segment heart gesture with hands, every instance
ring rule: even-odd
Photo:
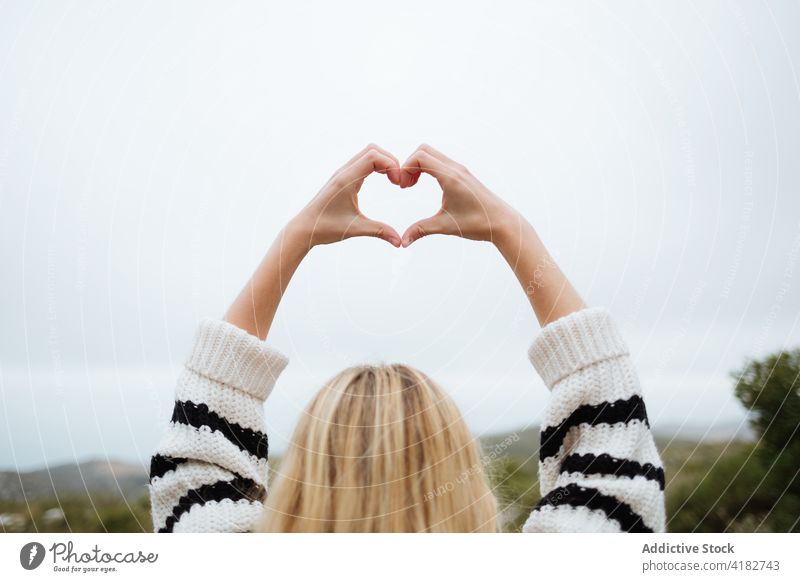
[[[225,319],[262,339],[266,337],[283,293],[292,275],[304,257],[313,247],[364,236],[382,239],[397,247],[407,247],[422,237],[439,234],[493,243],[509,264],[526,293],[542,325],[584,307],[583,302],[551,258],[531,225],[514,209],[485,186],[463,166],[430,146],[423,144],[401,166],[395,156],[371,143],[352,158],[329,179],[319,192],[285,227],[250,280],[227,312]],[[424,172],[436,179],[442,190],[442,205],[437,213],[414,223],[401,236],[388,224],[367,217],[359,210],[358,195],[366,177],[375,172],[386,175],[390,182],[402,188],[414,187]]]
[[[417,222],[408,228],[402,237],[403,246],[407,247],[421,237],[433,234],[451,235],[478,241],[495,241],[505,228],[512,227],[518,219],[516,211],[494,194],[476,178],[466,168],[430,146],[423,144],[410,156],[401,169],[400,180],[400,187],[411,187],[417,183],[421,174],[426,173],[434,177],[442,188],[442,206],[435,215]]]
[[[501,229],[515,222],[516,212],[487,188],[464,167],[430,146],[422,144],[401,167],[393,155],[372,143],[355,156],[333,175],[318,194],[295,219],[292,226],[308,235],[309,247],[331,243],[357,236],[370,236],[383,239],[397,247],[407,247],[421,237],[433,234],[453,235],[473,240],[492,241],[501,234]],[[408,228],[401,238],[391,226],[365,217],[358,208],[358,193],[366,177],[373,172],[386,174],[390,182],[403,188],[414,187],[423,172],[435,178],[442,188],[442,207],[435,215],[417,222]]]
[[[388,178],[393,184],[400,185],[401,172],[396,158],[376,145],[369,145],[351,159],[330,178],[320,191],[294,219],[290,224],[291,228],[307,237],[309,249],[314,246],[333,243],[353,237],[369,236],[383,239],[397,247],[401,246],[401,238],[391,226],[365,217],[361,212],[358,205],[358,194],[366,177],[375,172],[386,174]]]

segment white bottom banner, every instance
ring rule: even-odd
[[[537,580],[611,579],[615,580],[674,579],[680,576],[698,580],[799,580],[800,571],[797,566],[800,537],[792,534],[674,534],[646,535],[560,534],[333,534],[201,534],[179,535],[118,534],[5,534],[0,537],[0,572],[3,580],[141,580],[145,578],[199,580],[273,580],[281,576],[291,579],[423,581],[439,579],[502,580],[514,577]]]

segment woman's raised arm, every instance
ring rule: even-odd
[[[494,243],[512,269],[523,287],[541,326],[586,307],[581,298],[550,256],[534,229],[523,216],[488,189],[464,167],[428,145],[421,145],[404,164],[401,175],[401,186],[408,187],[416,183],[423,172],[434,176],[443,190],[442,208],[433,216],[419,221],[408,228],[403,236],[403,245],[408,246],[421,237],[432,234],[445,234]]]
[[[358,211],[357,193],[365,177],[375,171],[385,173],[394,184],[399,182],[398,161],[375,146],[368,146],[336,173],[320,192],[282,231],[249,281],[227,312],[225,320],[205,319],[198,328],[192,350],[176,386],[173,412],[151,461],[150,488],[153,525],[157,532],[213,532],[252,531],[261,514],[268,476],[268,443],[264,426],[263,403],[289,360],[264,342],[283,293],[297,267],[313,246],[330,243],[354,236],[376,236],[399,246],[400,238],[390,227],[366,218]]]
[[[399,185],[399,163],[393,155],[371,143],[334,174],[317,195],[280,233],[255,272],[226,313],[225,320],[261,339],[266,338],[283,294],[293,274],[310,249],[318,245],[334,243],[351,237],[368,236],[380,238],[399,248],[401,241],[399,235],[390,226],[370,219],[361,214],[358,205],[358,193],[366,177],[373,172],[385,173],[391,182]]]
[[[664,471],[651,433],[638,379],[626,345],[609,313],[603,308],[588,308],[549,254],[531,224],[478,181],[468,170],[429,146],[422,145],[402,166],[401,186],[414,185],[423,171],[434,176],[443,188],[443,202],[440,212],[411,226],[402,237],[405,247],[426,234],[446,234],[493,242],[513,270],[527,296],[543,329],[530,348],[528,356],[552,393],[542,423],[540,450],[540,479],[542,498],[522,529],[531,532],[587,531],[630,532],[664,531]]]

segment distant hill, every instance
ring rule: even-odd
[[[0,471],[0,532],[149,532],[153,529],[147,492],[148,470],[142,464],[103,460],[91,460],[85,462],[59,465],[32,471]],[[762,526],[764,516],[775,501],[760,488],[763,473],[752,459],[754,443],[749,433],[741,431],[738,425],[729,427],[712,427],[699,433],[701,439],[690,439],[682,426],[677,432],[667,427],[656,426],[656,442],[665,466],[669,530],[677,532],[700,531],[769,531]],[[538,461],[539,431],[535,425],[526,429],[481,437],[483,452],[490,464],[488,474],[497,499],[504,531],[518,531],[531,509],[539,499]],[[271,465],[280,463],[279,456],[272,456]]]
[[[101,495],[126,499],[136,499],[147,494],[148,468],[141,465],[126,462],[95,459],[83,462],[63,464],[26,472],[19,472],[11,470],[0,471],[0,502],[20,502],[78,495],[91,497]],[[746,442],[754,440],[749,427],[740,423],[715,425],[704,429],[691,429],[684,426],[658,425],[654,430],[658,446],[662,454],[669,453],[669,449],[690,450],[700,443]],[[485,453],[495,459],[504,456],[512,456],[535,471],[538,458],[539,427],[534,426],[519,430],[480,437]]]
[[[480,440],[484,455],[490,456],[492,460],[501,456],[509,456],[517,458],[525,465],[536,465],[538,460],[539,438],[539,427],[534,427],[503,433],[482,436]]]
[[[700,427],[661,423],[654,427],[653,431],[658,449],[664,454],[668,449],[691,447],[701,444],[708,444],[753,442],[756,437],[747,423],[731,422],[729,423],[720,423],[706,427]],[[532,426],[521,430],[482,436],[479,440],[483,446],[485,456],[494,454],[515,457],[526,465],[538,463],[539,426]]]
[[[674,440],[681,441],[694,441],[706,443],[741,442],[752,442],[756,440],[756,436],[750,425],[745,419],[741,421],[731,421],[719,422],[709,425],[687,424],[656,422],[653,431],[657,440],[668,441]]]
[[[28,472],[0,471],[0,501],[18,501],[54,498],[67,495],[109,495],[127,498],[138,498],[145,494],[148,481],[148,470],[141,465],[115,461],[99,460],[91,460],[85,462],[58,465]]]

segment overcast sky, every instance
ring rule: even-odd
[[[611,309],[632,348],[654,426],[700,429],[744,421],[744,412],[732,396],[731,373],[750,357],[800,345],[800,10],[794,2],[534,3],[379,3],[41,2],[0,3],[0,385],[0,467],[29,467],[97,456],[146,463],[172,408],[174,381],[201,316],[221,316],[283,224],[312,197],[335,169],[370,141],[406,158],[420,142],[428,142],[468,166],[477,177],[527,216],[587,301]],[[315,249],[300,268],[282,303],[269,342],[292,359],[266,407],[271,446],[281,451],[300,411],[323,381],[351,363],[405,361],[429,373],[452,393],[477,435],[537,424],[548,394],[525,357],[539,327],[511,271],[489,244],[432,236],[404,250],[367,238]],[[362,211],[401,229],[438,208],[441,194],[432,178],[402,192],[376,175],[362,188]]]

